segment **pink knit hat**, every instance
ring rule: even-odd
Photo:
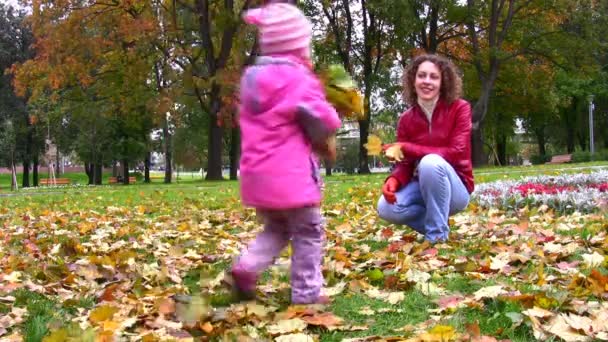
[[[261,8],[258,8],[247,11],[244,15],[244,19],[246,23],[256,25],[259,30],[259,41],[261,53],[266,55],[271,54],[292,52],[297,53],[303,53],[305,57],[310,57],[310,49],[312,30],[312,26],[310,22],[306,17],[296,6],[285,3],[271,3]]]

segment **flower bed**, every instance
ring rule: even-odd
[[[587,174],[572,174],[557,176],[544,176],[528,177],[518,181],[500,181],[478,185],[472,199],[478,205],[483,208],[497,207],[503,209],[518,209],[527,206],[544,204],[560,212],[570,212],[574,211],[589,212],[597,210],[605,206],[608,202],[608,171],[602,170]]]

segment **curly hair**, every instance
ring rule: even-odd
[[[432,54],[423,54],[414,58],[410,64],[405,69],[403,77],[403,95],[405,102],[409,105],[414,105],[417,101],[417,95],[415,89],[415,80],[419,65],[427,61],[431,62],[437,66],[441,74],[441,78],[440,97],[449,104],[461,97],[462,89],[462,80],[457,68],[451,61],[444,57]]]

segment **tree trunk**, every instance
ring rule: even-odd
[[[206,177],[207,180],[223,180],[222,171],[222,156],[223,130],[218,124],[218,116],[221,104],[220,93],[220,89],[219,85],[214,83],[212,87],[211,96],[211,110],[209,122],[208,149],[208,171]]]
[[[15,163],[13,161],[11,164],[11,191],[16,191],[18,188],[17,176]]]
[[[25,188],[30,186],[29,178],[29,174],[30,164],[28,159],[27,156],[25,156],[23,162],[23,168],[22,177],[23,175],[22,182],[22,188]]]
[[[123,169],[123,179],[122,183],[125,185],[129,185],[129,170],[128,161],[127,159],[123,159],[121,162],[121,165]]]
[[[566,128],[567,132],[567,152],[569,153],[573,153],[575,149],[575,130],[573,126],[569,124]]]
[[[543,129],[537,129],[535,132],[536,137],[540,156],[545,157],[546,155],[546,141],[544,131]]]
[[[479,166],[486,165],[488,161],[487,153],[485,153],[483,144],[484,144],[482,136],[484,135],[480,128],[476,129],[474,128],[471,135],[472,155],[472,161],[474,166]]]
[[[150,176],[151,155],[151,154],[152,153],[148,151],[146,154],[145,160],[144,163],[144,183],[151,183]]]
[[[38,156],[35,156],[33,160],[33,185],[34,187],[38,187],[39,183],[39,172],[38,174],[39,168],[39,163]]]
[[[57,147],[56,154],[56,162],[55,173],[56,177],[58,177],[60,176],[62,172],[61,163],[60,153],[58,148]]]
[[[583,134],[579,131],[577,135],[579,145],[582,151],[588,150],[588,137],[584,134]]]
[[[439,10],[439,6],[440,6],[439,2],[433,1],[431,2],[430,13],[429,31],[428,38],[428,48],[427,52],[432,54],[436,53],[439,44],[437,31],[438,33]]]
[[[94,171],[93,164],[91,163],[85,162],[84,166],[86,175],[87,175],[88,179],[88,185],[92,185],[95,184],[94,179]]]
[[[359,174],[369,174],[370,172],[368,163],[368,159],[367,150],[364,145],[367,144],[370,123],[368,119],[363,121],[359,121],[360,142],[359,145]]]
[[[231,130],[231,137],[230,160],[230,180],[237,180],[238,178],[239,159],[240,153],[240,131],[239,127],[233,127]]]
[[[480,96],[472,108],[472,125],[473,125],[471,142],[472,162],[474,166],[482,166],[488,164],[488,157],[484,150],[483,129],[483,121],[487,112],[490,96],[492,91],[493,83],[487,82],[482,82],[483,85]]]
[[[103,165],[100,161],[99,163],[93,165],[94,169],[94,184],[97,185],[101,185],[102,183],[103,169]]]
[[[505,166],[508,164],[506,152],[507,144],[507,140],[506,136],[500,134],[497,138],[496,146],[499,166]]]
[[[115,159],[113,162],[112,160],[112,177],[117,177],[119,173],[118,169],[117,162]]]
[[[166,115],[164,115],[163,126],[163,149],[165,160],[165,170],[164,183],[169,185],[172,181],[172,156],[171,135],[169,129],[169,124],[168,119]]]
[[[324,164],[326,171],[326,176],[332,176],[332,169],[333,163],[329,160],[324,160]]]
[[[33,137],[32,135],[33,133],[28,123],[28,132],[26,140],[26,152],[23,158],[23,168],[22,189],[30,186],[29,174],[30,170],[31,162]]]

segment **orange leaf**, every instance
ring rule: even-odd
[[[466,324],[466,330],[471,336],[475,337],[479,337],[481,334],[480,328],[478,323],[476,320],[476,322],[468,324]]]
[[[387,239],[393,236],[393,230],[389,228],[384,228],[381,233],[383,238]]]
[[[326,327],[332,327],[340,325],[343,323],[343,319],[332,314],[333,313],[325,312],[327,313],[318,314],[311,316],[305,316],[300,319],[311,325],[321,326]]]
[[[214,329],[213,325],[209,322],[206,322],[200,325],[200,326],[203,331],[208,334],[210,334],[213,330]]]
[[[607,291],[608,281],[608,277],[601,274],[597,269],[593,269],[590,274],[588,278],[590,284],[590,288],[592,292],[596,295],[601,296]]]
[[[161,313],[165,315],[174,313],[175,311],[175,302],[170,298],[165,298],[160,301],[158,309],[159,313]]]
[[[114,283],[107,287],[106,288],[103,292],[99,298],[99,301],[104,302],[102,301],[106,301],[110,302],[115,300],[116,299],[114,295],[114,293],[119,286],[121,284],[117,283]]]

